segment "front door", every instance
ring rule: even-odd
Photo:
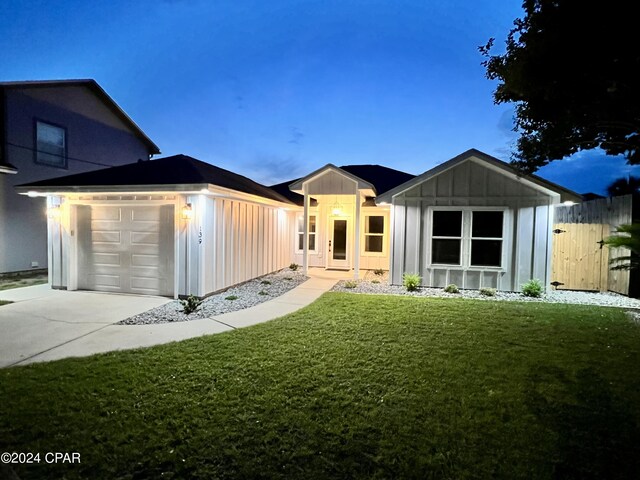
[[[350,269],[348,250],[348,220],[344,218],[330,218],[330,238],[328,248],[328,268]]]

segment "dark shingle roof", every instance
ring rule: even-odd
[[[53,187],[70,188],[68,187],[109,186],[177,185],[186,184],[210,184],[286,203],[291,203],[288,199],[275,191],[246,177],[185,155],[166,157],[72,175],[46,180],[19,186],[22,190],[30,188],[36,190],[45,186],[49,191]]]
[[[379,195],[401,184],[414,178],[414,175],[387,167],[378,165],[346,165],[339,168],[373,185]],[[289,185],[299,180],[299,179],[294,179],[269,187],[298,205],[303,205],[303,196],[289,190]]]

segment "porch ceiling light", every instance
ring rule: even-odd
[[[193,212],[191,203],[187,203],[182,209],[182,219],[187,220],[191,220],[193,215]]]
[[[53,220],[59,220],[61,216],[61,209],[60,205],[55,205],[47,208],[47,217]]]
[[[336,201],[331,207],[331,211],[333,216],[340,216],[342,213],[342,205],[337,201],[337,197],[336,199]]]

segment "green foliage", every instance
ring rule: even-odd
[[[202,304],[202,300],[195,296],[190,295],[185,299],[181,299],[180,302],[183,308],[182,312],[188,315],[196,311],[198,307]]]
[[[164,477],[180,479],[423,479],[633,479],[640,470],[637,420],[640,415],[640,329],[618,308],[571,305],[328,293],[309,306],[290,315],[252,327],[153,347],[0,369],[0,452],[81,451],[81,464],[10,465],[21,479],[154,479]]]
[[[622,225],[616,228],[615,235],[611,236],[604,240],[605,244],[609,247],[614,248],[625,248],[631,251],[631,255],[618,256],[610,259],[612,266],[612,270],[628,270],[640,267],[640,261],[638,257],[640,254],[640,223],[633,223],[635,224]]]
[[[385,271],[384,269],[378,268],[376,269],[374,269],[373,272],[375,275],[380,276],[384,275]]]
[[[522,292],[524,296],[537,298],[541,296],[544,290],[544,288],[540,280],[536,279],[532,279],[527,282],[521,286]]]
[[[12,303],[14,303],[10,301],[0,300],[0,306]]]
[[[404,273],[403,276],[403,285],[409,292],[416,291],[420,285],[422,279],[418,274]]]
[[[344,287],[348,289],[352,289],[356,288],[358,284],[356,281],[352,280],[349,280],[344,282]]]
[[[514,103],[514,131],[519,134],[514,158],[516,166],[526,172],[532,172],[554,160],[558,160],[582,150],[602,149],[609,155],[624,155],[630,164],[640,164],[640,89],[636,88],[638,80],[637,16],[633,2],[620,2],[600,4],[575,1],[539,0],[523,1],[524,17],[514,21],[515,26],[507,36],[505,54],[491,55],[494,38],[481,48],[487,78],[499,81],[494,93],[494,103]]]
[[[289,269],[293,271],[297,271],[299,269],[299,265],[295,263],[291,263],[289,267]]]
[[[380,284],[380,280],[376,279],[374,279],[370,281],[372,282],[370,283],[375,284]]]
[[[629,176],[620,178],[614,181],[607,186],[607,194],[612,197],[630,194],[638,193],[640,190],[640,177],[629,175]]]
[[[457,285],[453,284],[448,284],[444,289],[445,292],[447,293],[456,294],[460,292],[460,291]]]
[[[262,280],[260,283],[264,285],[271,285],[272,283],[271,281],[267,280]]]
[[[284,280],[289,281],[293,280],[293,277],[283,277]]]
[[[264,290],[260,290],[262,291],[258,292],[258,295],[265,296],[270,294]]]
[[[225,297],[225,300],[234,301],[232,300],[237,300],[239,297],[235,295],[232,295]]]
[[[494,288],[481,288],[479,291],[480,295],[484,296],[493,297],[496,295],[496,289]]]

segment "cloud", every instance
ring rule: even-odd
[[[303,138],[304,138],[304,134],[296,127],[294,126],[290,128],[291,139],[287,142],[291,144],[299,145]]]
[[[248,169],[251,173],[249,177],[258,182],[267,185],[272,185],[300,177],[304,174],[302,162],[290,155],[284,156],[273,154],[258,154],[253,161],[247,164]]]

